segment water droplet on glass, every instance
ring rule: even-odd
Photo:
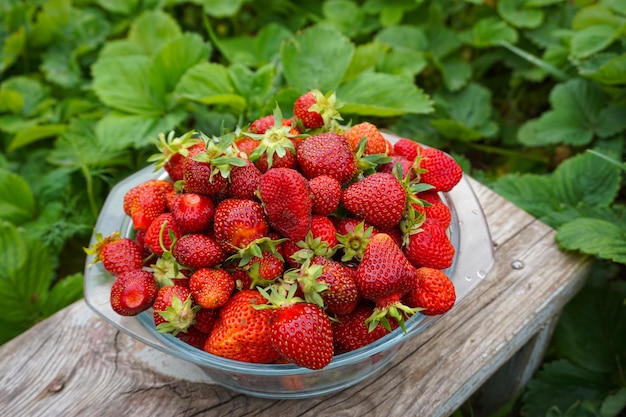
[[[479,214],[479,210],[478,209],[474,209],[470,211],[472,212],[472,213],[477,215]]]
[[[481,279],[483,279],[487,274],[487,272],[483,270],[478,270],[477,272],[477,276]]]
[[[466,276],[464,277],[467,282],[468,280],[468,282],[472,280],[473,279],[469,276]]]
[[[518,270],[524,268],[525,265],[524,265],[523,261],[519,260],[515,260],[511,262],[511,267],[514,269]]]

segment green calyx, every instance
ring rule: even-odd
[[[335,92],[331,91],[324,95],[318,88],[311,91],[315,98],[315,103],[308,108],[308,111],[312,112],[316,112],[320,114],[326,127],[337,121],[343,120],[338,110],[344,105],[337,100]]]
[[[277,104],[273,113],[274,119],[274,125],[268,129],[263,134],[259,134],[248,132],[242,134],[260,142],[250,155],[250,160],[255,162],[261,158],[264,154],[267,155],[267,160],[268,168],[272,166],[274,155],[282,158],[289,152],[296,153],[295,147],[291,139],[298,136],[291,133],[292,126],[283,126],[283,119],[282,112]]]
[[[201,307],[198,305],[192,307],[191,295],[183,302],[175,294],[172,298],[171,303],[164,311],[159,311],[158,314],[166,321],[156,326],[156,330],[162,333],[171,333],[175,336],[181,331],[186,332],[189,327],[195,322],[195,314]]]
[[[246,159],[241,157],[239,149],[234,144],[235,139],[240,132],[231,132],[218,137],[216,136],[209,137],[202,133],[199,134],[206,145],[206,151],[196,155],[193,159],[200,162],[210,163],[213,168],[211,172],[210,179],[215,175],[219,173],[224,178],[229,178],[232,167],[237,166],[241,167],[247,164]]]
[[[344,234],[336,234],[339,243],[338,247],[343,250],[343,255],[341,259],[342,262],[347,262],[356,259],[360,261],[362,258],[366,247],[370,240],[373,233],[373,226],[365,227],[365,222],[362,221],[355,226],[352,232]]]
[[[323,270],[323,265],[311,265],[308,258],[299,268],[288,271],[284,274],[284,281],[295,283],[302,291],[304,293],[305,301],[311,303],[315,304],[322,308],[324,308],[325,303],[321,294],[329,288],[328,285],[323,282],[318,281],[322,274]]]
[[[275,309],[292,305],[300,302],[304,302],[305,300],[295,295],[298,288],[298,283],[282,280],[272,284],[266,288],[258,287],[257,289],[262,296],[268,301],[264,304],[256,304],[252,307],[261,310],[271,308]]]
[[[311,231],[309,231],[303,240],[296,242],[296,245],[301,248],[301,249],[291,255],[291,258],[296,262],[300,264],[317,256],[321,256],[327,258],[331,258],[336,253],[337,246],[331,248],[327,242],[321,239],[321,237],[314,238]]]
[[[249,264],[252,259],[256,257],[259,258],[263,256],[263,251],[269,252],[282,261],[284,261],[284,259],[277,248],[278,245],[288,240],[287,238],[273,239],[266,236],[253,241],[243,248],[240,248],[233,246],[237,251],[226,260],[239,260],[238,266],[243,267]]]
[[[185,268],[177,262],[170,252],[166,252],[167,256],[158,257],[155,264],[151,265],[155,279],[159,287],[170,285],[174,285],[173,279],[188,279],[182,272]]]
[[[195,135],[196,131],[192,130],[177,138],[174,131],[170,131],[166,137],[164,133],[160,133],[157,139],[154,139],[153,141],[159,152],[148,157],[147,162],[155,162],[155,171],[164,167],[165,165],[174,155],[179,154],[183,156],[188,156],[188,148],[199,142],[199,139]]]
[[[95,232],[96,242],[88,248],[83,248],[84,252],[88,255],[95,255],[89,265],[93,265],[100,261],[100,253],[102,249],[105,245],[121,238],[121,233],[117,231],[109,235],[110,236],[105,237],[99,232]]]
[[[365,176],[370,175],[376,172],[378,167],[392,161],[392,158],[387,155],[383,153],[379,154],[365,154],[365,151],[367,142],[367,138],[363,137],[359,142],[356,150],[355,155],[357,162],[358,171],[365,175]]]
[[[369,332],[373,331],[379,323],[388,331],[392,331],[391,325],[389,321],[389,318],[395,319],[402,330],[406,333],[405,319],[411,317],[417,312],[423,310],[422,308],[412,308],[403,304],[398,301],[390,304],[384,307],[379,307],[375,308],[371,316],[366,319],[365,323],[368,327]]]

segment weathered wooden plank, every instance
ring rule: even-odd
[[[294,414],[308,416],[406,415],[445,416],[450,414],[550,320],[582,285],[588,266],[587,259],[558,251],[554,242],[554,231],[477,183],[472,182],[486,213],[496,248],[496,261],[492,270],[474,292],[427,330],[407,343],[393,362],[381,373],[341,393],[311,399],[282,401],[255,398],[239,394],[209,383],[203,373],[192,365],[154,350],[117,331],[91,313],[83,301],[79,301],[0,348],[0,401],[5,415],[105,415],[275,415]],[[512,268],[514,261],[521,262],[522,269]]]

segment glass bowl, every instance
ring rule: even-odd
[[[439,316],[425,316],[418,313],[406,321],[406,334],[399,328],[373,343],[351,352],[336,355],[326,367],[320,370],[312,370],[289,364],[253,364],[223,358],[192,347],[169,334],[158,333],[155,329],[151,309],[134,317],[120,316],[112,310],[109,300],[110,289],[114,279],[100,264],[88,266],[93,256],[88,256],[85,265],[84,295],[87,304],[95,313],[117,329],[146,344],[165,353],[195,364],[208,375],[211,381],[235,391],[259,397],[281,399],[291,399],[313,397],[338,391],[358,383],[383,369],[396,355],[403,344],[423,331],[437,320]],[[448,233],[456,251],[452,266],[445,271],[454,283],[457,297],[456,306],[481,282],[493,265],[494,255],[491,237],[482,208],[466,176],[450,192],[441,194],[442,200],[451,208],[452,220]],[[155,173],[154,166],[148,166],[118,183],[111,191],[103,206],[94,229],[105,236],[119,230],[123,236],[133,236],[132,220],[123,212],[123,198],[126,192],[134,186],[153,178],[167,178],[167,174],[162,170]],[[384,134],[391,142],[397,140],[396,136]],[[92,245],[95,241],[95,233],[91,240]]]

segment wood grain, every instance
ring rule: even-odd
[[[473,180],[472,184],[487,216],[496,252],[494,268],[472,293],[431,327],[405,344],[396,359],[380,373],[340,393],[304,400],[268,400],[242,395],[206,382],[204,374],[195,366],[152,349],[119,332],[93,314],[81,300],[0,347],[0,401],[3,416],[108,416],[201,415],[266,416],[275,415],[324,416],[446,416],[451,414],[499,368],[560,312],[561,308],[582,286],[590,264],[586,258],[560,252],[554,243],[554,231]],[[523,268],[512,268],[514,261]]]

